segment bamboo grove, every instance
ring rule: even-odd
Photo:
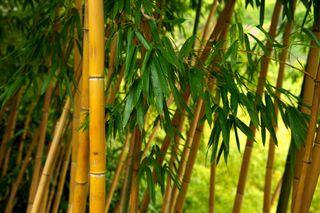
[[[221,200],[216,189],[225,185],[217,180],[221,163],[228,165],[230,156],[241,154],[242,160],[237,183],[234,187],[233,203],[228,204],[232,212],[249,212],[242,204],[252,186],[248,182],[254,149],[261,145],[265,148],[263,182],[262,212],[309,212],[315,196],[320,169],[320,131],[318,119],[320,88],[320,2],[315,0],[274,0],[271,5],[264,0],[193,0],[189,1],[133,0],[65,0],[42,1],[34,0],[5,0],[0,3],[0,65],[1,69],[0,84],[0,172],[0,211],[5,213],[18,212],[90,212],[94,213],[113,212],[187,212],[188,193],[199,155],[205,155],[207,168],[210,174],[206,204],[206,212],[216,212]],[[276,149],[282,143],[289,147],[280,180],[274,181],[274,163],[279,156]],[[293,82],[294,87],[299,89],[300,95],[295,94],[283,84],[288,75],[300,76],[302,80]],[[246,19],[246,12],[258,11],[252,26]],[[277,130],[283,125],[292,137],[286,140]],[[236,147],[237,153],[231,147]]]

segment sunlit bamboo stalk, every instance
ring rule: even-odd
[[[70,159],[71,149],[72,146],[71,145],[73,141],[72,142],[73,138],[67,145],[65,148],[66,149],[65,154],[63,160],[63,165],[59,176],[59,180],[57,188],[57,191],[55,195],[55,198],[52,209],[51,213],[58,213],[59,207],[60,202],[66,177],[67,172]]]
[[[264,194],[263,211],[264,213],[270,212],[271,206],[271,194],[272,178],[273,166],[275,151],[275,144],[272,138],[273,137],[270,137],[268,154],[268,158],[267,162],[265,180]],[[287,57],[289,41],[289,39],[291,32],[292,25],[292,21],[288,21],[286,24],[283,36],[283,44],[286,48],[283,48],[281,53],[280,56],[280,61],[286,61]],[[279,67],[278,76],[276,86],[276,88],[282,89],[282,83],[284,78],[285,64],[280,62]],[[275,132],[276,132],[277,126],[277,121],[279,108],[277,103],[275,100],[274,108],[275,112],[274,123],[273,121],[274,125]],[[279,98],[280,94],[279,90],[276,90],[276,97]]]
[[[245,150],[243,156],[239,178],[237,189],[236,197],[234,202],[233,211],[235,213],[240,213],[246,183],[251,156],[253,145],[253,140],[248,138],[247,139]],[[270,60],[269,58],[271,54],[272,47],[270,41],[267,41],[266,48],[266,52],[264,53],[266,57],[262,57],[260,74],[259,77],[256,91],[256,95],[261,97],[264,90],[264,85],[267,74],[269,64]],[[270,37],[273,38],[275,37],[277,27],[281,9],[281,1],[277,0],[275,4],[274,10],[272,16],[269,32]],[[250,123],[250,130],[254,135],[256,128],[251,121]]]
[[[45,140],[46,136],[46,132],[48,120],[50,103],[53,90],[53,87],[50,83],[46,92],[44,99],[44,103],[42,112],[42,116],[40,124],[40,132],[36,155],[35,160],[33,171],[32,180],[29,193],[28,201],[28,205],[27,212],[29,213],[31,210],[34,200],[35,194],[37,190],[41,168],[42,157],[43,153]]]
[[[90,213],[104,212],[105,208],[105,184],[106,162],[105,129],[104,123],[105,113],[104,109],[105,105],[104,90],[104,60],[105,62],[104,53],[104,5],[102,0],[88,0],[88,12],[89,16],[88,20],[89,28],[89,80],[89,124],[90,146],[89,151],[90,161],[90,170],[89,174],[90,180]]]
[[[318,115],[320,99],[320,65],[318,61],[318,68],[314,86],[314,92],[313,96],[311,112],[310,117],[310,121],[309,121],[307,137],[305,143],[305,151],[303,159],[299,182],[297,188],[296,193],[294,199],[295,200],[293,208],[293,212],[296,213],[301,212],[301,207],[303,200],[303,196],[302,198],[304,188],[306,184],[306,182],[305,184],[307,174],[310,167],[311,161],[312,148],[314,140],[314,137],[316,129]]]
[[[44,195],[44,190],[49,182],[50,178],[50,174],[49,172],[52,167],[54,159],[56,155],[62,133],[66,122],[70,107],[70,100],[71,99],[67,98],[60,118],[59,119],[59,123],[57,124],[57,128],[55,134],[54,133],[52,144],[49,151],[46,162],[43,169],[41,178],[40,179],[39,186],[38,186],[34,201],[31,211],[33,213],[38,213],[43,195]]]
[[[77,156],[78,144],[78,137],[80,136],[76,136],[74,140],[72,138],[72,143],[71,164],[70,184],[69,197],[69,204],[72,205],[73,198],[74,194],[74,186],[76,167]],[[78,47],[77,43],[79,39],[78,31],[75,27],[74,34],[74,73],[81,73],[82,63],[80,51]],[[81,85],[76,91],[74,99],[74,114],[73,118],[75,123],[76,121],[79,125],[79,119],[80,113],[79,109],[80,105],[80,99],[79,94],[80,96]],[[82,0],[75,0],[75,7],[78,13],[80,18],[80,22],[82,23],[83,16],[82,13]],[[78,125],[73,124],[73,128],[79,135],[78,130]]]

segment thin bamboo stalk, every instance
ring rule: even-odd
[[[210,183],[209,200],[209,213],[213,213],[215,212],[215,208],[213,207],[215,207],[214,203],[215,197],[215,182],[216,166],[216,160],[214,160],[211,162],[210,169]]]
[[[132,181],[130,197],[130,211],[131,213],[135,213],[138,212],[139,194],[139,179],[138,174],[140,162],[140,153],[142,141],[142,134],[140,129],[138,127],[135,128],[134,139],[134,147],[132,169]]]
[[[77,155],[78,143],[78,139],[74,139],[72,142],[71,164],[70,185],[69,196],[69,200],[68,202],[71,206],[72,204],[74,193],[74,186],[76,166]],[[74,73],[81,73],[82,71],[82,63],[80,51],[77,44],[77,40],[79,40],[79,37],[77,29],[75,29],[74,40]],[[74,117],[72,118],[77,119],[73,122],[77,122],[79,125],[80,108],[79,110],[80,104],[80,99],[79,95],[81,92],[81,85],[78,89],[79,92],[75,92],[74,103]],[[83,16],[82,13],[82,0],[75,0],[75,7],[80,17],[80,22],[82,23]],[[74,128],[76,132],[78,132],[78,128],[75,129],[76,124],[73,124],[73,128]]]
[[[25,157],[23,161],[18,175],[15,181],[12,183],[9,198],[7,202],[7,207],[6,205],[5,213],[11,213],[13,209],[14,205],[14,201],[15,197],[20,185],[22,180],[23,180],[23,176],[26,170],[28,165],[32,158],[32,154],[37,143],[40,131],[40,129],[39,127],[33,137],[33,139],[31,143],[28,148],[28,150]]]
[[[15,96],[14,94],[12,97],[11,95],[11,98],[7,101],[6,102],[1,109],[0,114],[0,121],[1,121],[7,110],[12,100]]]
[[[271,197],[271,205],[270,203],[271,207],[272,207],[276,199],[280,192],[281,187],[283,182],[283,175],[280,180],[279,180],[273,193]]]
[[[54,202],[51,213],[57,213],[58,211],[61,198],[65,181],[66,175],[67,172],[70,159],[71,149],[72,146],[71,145],[73,141],[72,142],[70,141],[67,145],[65,149],[66,149],[63,161],[63,166],[60,173],[59,181],[56,194],[55,193],[55,198]]]
[[[264,195],[263,212],[268,213],[266,212],[270,212],[271,204],[271,192],[272,180],[273,166],[275,151],[275,144],[272,138],[273,137],[270,137],[268,154],[268,158],[267,162],[265,180]],[[282,51],[280,55],[280,61],[286,61],[287,57],[289,40],[290,35],[292,26],[292,21],[290,21],[286,23],[286,24],[283,36],[283,45],[286,47],[282,49]],[[279,68],[277,81],[276,86],[276,88],[282,88],[282,84],[284,76],[285,65],[284,63],[280,63]],[[279,108],[276,101],[275,103],[275,116],[273,124],[274,126],[275,131],[276,131],[277,127],[276,121],[278,117],[278,114]],[[280,97],[280,93],[278,89],[275,94],[278,99]]]
[[[105,130],[104,123],[105,119],[104,105],[105,107],[104,88],[104,19],[103,10],[104,8],[102,0],[88,0],[88,12],[89,16],[88,20],[89,26],[89,90],[90,93],[89,98],[89,129],[90,141],[89,145],[90,169],[89,175],[90,179],[90,213],[104,212],[105,208],[105,184],[106,162]]]
[[[191,145],[190,150],[193,150],[190,154],[186,156],[188,160],[185,164],[185,171],[183,177],[180,182],[182,182],[180,191],[175,201],[174,202],[175,198],[176,197],[172,196],[172,200],[174,201],[172,207],[174,207],[174,212],[182,212],[185,199],[190,180],[193,167],[196,157],[200,142],[200,139],[204,124],[203,123],[199,123],[200,118],[203,117],[204,113],[204,109],[203,100],[201,97],[197,102],[197,110],[195,114],[194,119],[190,128],[191,134],[187,136],[189,141],[189,137],[192,142]],[[181,161],[185,160],[181,158]],[[180,161],[180,167],[181,165],[182,161],[181,163]]]
[[[58,179],[59,175],[61,171],[62,163],[63,165],[63,160],[66,150],[64,145],[59,146],[59,150],[52,168],[50,172],[51,175],[52,173],[52,177],[50,183],[51,186],[48,185],[45,191],[47,194],[45,197],[45,199],[43,199],[41,208],[42,208],[41,212],[43,212],[50,213],[53,200],[54,196],[55,197]],[[46,197],[47,195],[47,199]]]
[[[0,167],[2,167],[2,177],[6,175],[8,163],[8,159],[10,155],[10,148],[7,147],[7,145],[10,139],[13,137],[16,124],[17,120],[18,108],[20,101],[23,89],[21,87],[17,92],[15,96],[13,101],[12,106],[9,117],[9,119],[3,138],[0,149]]]
[[[304,188],[306,184],[305,183],[308,170],[310,168],[311,160],[312,148],[314,139],[314,135],[316,130],[317,119],[318,115],[320,99],[319,100],[320,94],[320,65],[318,62],[318,69],[316,78],[314,86],[314,92],[313,96],[311,112],[310,119],[308,127],[308,131],[306,140],[305,145],[305,153],[303,159],[301,171],[300,175],[300,179],[298,185],[294,200],[295,200],[293,208],[293,212],[296,213],[301,212],[301,205],[303,201],[303,197],[302,196]]]
[[[122,193],[121,192],[120,208],[120,212],[128,212],[129,207],[129,203],[131,191],[133,167],[134,146],[134,141],[136,132],[134,129],[131,139],[131,144],[130,142],[128,157],[127,162],[126,175]]]
[[[241,166],[235,201],[234,200],[233,212],[236,213],[240,212],[241,208],[242,201],[243,199],[245,186],[247,178],[249,166],[249,162],[250,162],[253,145],[253,141],[251,139],[247,138],[245,149]],[[268,67],[270,60],[269,58],[271,54],[272,46],[269,40],[266,45],[267,51],[263,54],[266,56],[262,57],[261,65],[261,69],[259,77],[256,91],[257,95],[261,97],[263,93],[264,89],[264,83],[267,75]],[[271,38],[275,37],[277,27],[281,9],[281,1],[277,0],[274,9],[272,16],[271,25],[270,24],[269,34]],[[250,130],[254,135],[256,128],[251,121],[250,123]]]
[[[177,175],[179,182],[183,182],[183,177],[186,167],[189,155],[193,145],[191,144],[195,143],[194,137],[195,135],[199,120],[201,115],[203,103],[203,99],[199,99],[196,104],[196,109],[194,113],[194,117],[190,126],[190,128],[188,133],[187,140],[184,146],[183,152],[181,156],[181,159],[179,163],[179,168],[177,174]],[[181,202],[183,198],[179,198],[177,197],[181,194],[179,193],[178,195],[179,189],[175,186],[172,191],[171,196],[171,205],[170,203],[171,208],[173,208],[179,212],[179,209],[176,208],[175,207],[176,202]],[[180,203],[176,205],[179,205],[184,203]],[[182,192],[182,188],[181,190],[180,192]],[[185,192],[184,190],[183,193]]]
[[[31,213],[39,213],[40,203],[45,192],[44,190],[48,184],[51,176],[49,172],[52,167],[54,159],[56,155],[58,149],[61,136],[66,122],[70,107],[70,100],[71,99],[67,98],[61,116],[57,125],[56,131],[53,138],[52,144],[49,151],[47,158],[37,190],[34,201],[31,211]]]
[[[112,199],[114,192],[119,181],[119,179],[125,163],[128,150],[128,147],[130,139],[130,134],[128,134],[126,139],[123,145],[123,148],[122,148],[118,163],[113,179],[109,190],[106,197],[106,204],[105,213],[108,213],[109,209]]]
[[[27,212],[29,213],[31,210],[34,200],[35,194],[37,190],[41,168],[42,157],[43,153],[46,134],[49,112],[50,103],[53,90],[53,87],[50,83],[45,94],[41,121],[40,124],[40,128],[39,143],[38,143],[36,155],[35,160],[33,171],[32,180],[29,193],[28,203]]]
[[[313,197],[317,184],[319,178],[320,170],[319,160],[320,152],[320,127],[318,127],[317,134],[312,151],[312,156],[310,168],[307,175],[306,180],[309,182],[305,185],[302,198],[303,200],[301,206],[301,212],[308,212],[312,202]]]
[[[75,177],[74,188],[74,194],[73,199],[71,203],[69,201],[69,212],[80,213],[85,212],[86,204],[86,200],[88,188],[89,160],[89,133],[87,129],[81,129],[79,135],[79,140],[77,156],[77,165]],[[89,83],[88,79],[89,71],[89,59],[88,26],[88,1],[86,0],[85,3],[84,26],[83,43],[83,49],[82,72],[81,88],[80,107],[80,125],[84,125],[83,124],[89,111]]]
[[[18,153],[17,158],[16,164],[19,165],[21,164],[23,155],[23,151],[24,143],[27,137],[29,128],[29,125],[32,118],[32,114],[37,101],[33,102],[32,102],[29,108],[27,113],[26,118],[24,125],[23,132],[20,141]]]

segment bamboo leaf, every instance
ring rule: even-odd
[[[155,63],[152,63],[151,68],[151,78],[154,92],[156,100],[156,107],[159,114],[162,112],[163,106],[163,102],[164,98],[163,97],[163,93],[161,89],[160,82],[159,78],[158,73],[154,64]]]
[[[246,136],[252,140],[254,140],[254,135],[248,126],[239,119],[237,118],[235,118],[236,126],[239,127],[239,128]]]
[[[203,79],[203,75],[201,71],[197,69],[190,69],[189,76],[189,81],[192,98],[195,100],[197,100],[199,96],[203,93],[203,84],[204,80]]]
[[[151,197],[151,199],[154,204],[156,203],[155,188],[154,183],[153,185],[152,174],[151,169],[148,167],[146,167],[146,169],[147,183],[149,191],[149,193]]]
[[[196,38],[196,36],[190,36],[192,37],[188,38],[182,46],[180,50],[180,55],[181,57],[185,57],[189,55],[191,52],[192,51],[194,42]]]
[[[211,105],[210,96],[208,91],[206,91],[204,95],[204,96],[205,112],[207,121],[210,126],[211,126],[212,122],[212,114]]]
[[[136,31],[135,33],[138,39],[148,51],[152,50],[152,45],[150,44],[149,43],[140,32]]]

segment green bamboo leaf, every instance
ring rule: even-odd
[[[254,140],[254,135],[248,126],[239,119],[237,118],[235,118],[236,125],[246,136],[252,140]]]
[[[125,63],[125,67],[124,76],[127,81],[130,78],[127,76],[131,75],[132,72],[131,67],[134,54],[135,50],[135,47],[133,43],[134,33],[134,31],[130,31],[128,35],[127,44],[126,58]]]
[[[159,114],[162,112],[163,108],[163,102],[164,98],[163,97],[163,93],[161,89],[159,77],[158,73],[154,64],[153,62],[151,65],[151,77],[154,93],[156,100],[156,107]]]
[[[267,50],[264,44],[263,45],[263,41],[262,43],[258,38],[253,35],[254,34],[249,33],[249,34],[257,43],[259,47],[260,45],[260,47],[265,53]]]
[[[236,117],[237,113],[239,104],[239,97],[238,93],[235,92],[231,94],[230,100],[230,104],[233,115],[235,115]]]
[[[136,108],[137,117],[137,121],[138,125],[141,130],[144,128],[144,119],[145,111],[144,109],[143,102],[140,98],[140,100],[137,105]]]
[[[247,34],[244,34],[244,38],[246,51],[248,62],[248,64],[253,64],[251,51],[249,39]]]
[[[180,53],[179,53],[181,57],[185,57],[189,55],[193,49],[193,45],[196,38],[196,36],[190,36],[192,37],[188,38],[182,46],[180,50]]]
[[[219,124],[220,124],[223,140],[225,147],[226,148],[227,148],[229,144],[230,132],[230,128],[227,122],[227,120],[223,110],[220,108],[218,108],[217,111]]]
[[[204,96],[205,112],[207,121],[210,126],[211,126],[212,122],[212,114],[211,105],[210,96],[208,91],[206,91],[204,95]]]
[[[138,39],[143,45],[146,49],[150,51],[151,49],[152,51],[152,45],[150,44],[149,43],[140,32],[136,31],[135,33]]]
[[[146,167],[146,170],[147,182],[149,193],[151,197],[151,199],[154,205],[156,202],[156,197],[155,188],[152,178],[152,173],[150,168],[148,167]]]
[[[266,137],[266,122],[267,118],[265,113],[263,112],[262,111],[260,115],[261,117],[261,131],[260,129],[261,133],[261,136],[263,145],[265,145]]]
[[[134,95],[132,91],[131,91],[128,96],[127,99],[124,111],[123,120],[123,128],[125,127],[129,119],[131,113],[133,109],[133,97]]]
[[[260,9],[260,13],[259,20],[260,26],[263,26],[264,19],[265,9],[265,0],[261,0]]]
[[[234,116],[232,115],[230,115],[230,119],[232,122],[235,135],[236,142],[238,151],[240,152],[240,141],[238,133],[236,121]]]
[[[191,93],[193,100],[197,100],[199,96],[203,93],[203,81],[204,83],[203,74],[201,71],[201,70],[196,69],[192,68],[194,69],[190,69],[189,74],[189,82]]]

